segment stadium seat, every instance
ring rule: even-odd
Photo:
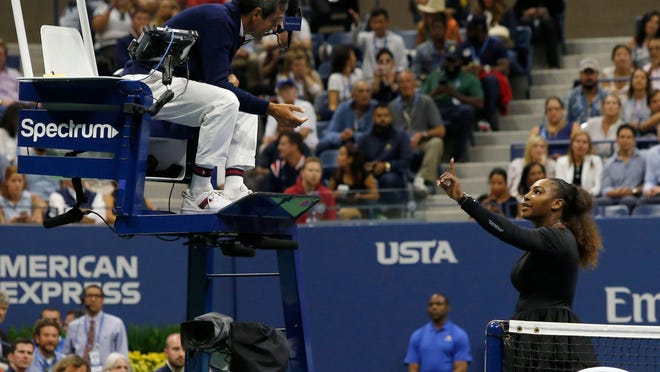
[[[416,47],[417,30],[393,30],[396,34],[400,35],[403,38],[406,49],[411,50],[417,49],[416,48]]]
[[[44,62],[44,67],[47,74],[59,75],[69,77],[89,77],[98,76],[93,67],[90,59],[87,55],[84,47],[82,38],[78,30],[74,28],[44,25],[41,28],[42,49]]]
[[[627,206],[625,205],[608,205],[610,206],[605,206],[604,211],[604,217],[628,217],[629,215],[629,211]]]
[[[319,47],[322,45],[325,40],[325,35],[320,33],[314,33],[311,35],[312,45],[312,51],[315,65],[318,66],[320,63],[319,51]]]
[[[336,33],[329,34],[326,41],[331,45],[352,45],[353,41],[351,32],[334,32]]]
[[[319,139],[323,137],[325,131],[328,127],[329,125],[329,121],[324,121],[326,120],[322,121],[318,121],[317,124],[317,134]]]
[[[640,205],[635,207],[632,212],[632,216],[642,216],[646,217],[651,216],[660,216],[660,205],[652,204],[646,204],[644,205]]]

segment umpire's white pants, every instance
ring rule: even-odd
[[[225,167],[236,167],[248,170],[254,168],[256,149],[258,125],[258,119],[257,115],[239,112],[239,102],[235,94],[229,90],[212,85],[174,76],[169,89],[174,92],[175,98],[164,106],[154,118],[192,127],[200,127],[197,151],[195,161],[197,165],[206,168],[219,167],[219,176],[223,177]],[[162,74],[157,71],[142,81],[150,87],[153,97],[157,100],[168,88],[162,82]],[[125,79],[138,80],[145,78],[148,75],[125,75]]]

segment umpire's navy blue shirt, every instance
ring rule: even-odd
[[[241,45],[240,39],[241,19],[237,2],[230,2],[226,4],[206,4],[189,8],[179,13],[164,25],[174,29],[193,30],[198,32],[199,38],[190,50],[188,63],[191,79],[227,89],[235,93],[240,103],[239,111],[260,115],[265,114],[269,102],[259,98],[229,83],[228,76],[231,72],[231,65],[234,55]],[[123,74],[146,74],[150,69],[146,66],[128,60],[125,66]],[[186,77],[186,71],[185,67],[175,70],[175,76]]]

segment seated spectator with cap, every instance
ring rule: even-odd
[[[479,78],[483,89],[484,97],[484,105],[478,114],[479,120],[479,129],[483,131],[498,130],[496,110],[499,106],[504,113],[511,98],[511,89],[507,77],[509,73],[510,65],[506,48],[499,38],[488,36],[487,18],[483,15],[470,15],[468,19],[466,35],[466,40],[458,46],[458,53],[463,60],[463,69],[473,74]]]
[[[569,92],[564,100],[567,108],[566,115],[567,122],[572,125],[574,123],[580,124],[585,122],[592,117],[602,116],[601,108],[607,93],[600,85],[598,80],[600,67],[596,59],[592,57],[586,57],[579,62],[579,78],[580,84],[574,88]]]
[[[293,112],[296,116],[309,118],[306,122],[294,129],[296,132],[300,133],[303,138],[304,142],[311,151],[314,151],[319,141],[317,130],[317,126],[316,113],[313,105],[308,101],[298,98],[298,88],[296,82],[292,79],[286,79],[278,82],[276,88],[277,99],[279,103],[283,103],[292,104],[303,109],[303,113]],[[262,143],[266,145],[277,138],[277,123],[275,117],[268,116],[262,141]]]
[[[459,55],[455,46],[449,46],[443,64],[443,69],[436,69],[428,77],[421,87],[421,93],[426,94],[433,98],[442,116],[446,130],[446,137],[454,140],[453,151],[450,155],[457,161],[467,161],[467,144],[476,123],[476,112],[484,107],[484,95],[481,84],[476,76],[462,69]]]

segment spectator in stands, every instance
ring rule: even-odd
[[[411,335],[404,363],[408,365],[408,371],[444,371],[465,372],[472,360],[469,340],[466,332],[447,318],[451,309],[447,295],[435,293],[430,296],[427,309],[431,321],[417,330]]]
[[[48,216],[51,218],[64,213],[71,209],[76,203],[76,194],[71,179],[62,179],[60,182],[60,189],[50,195],[48,203],[49,209]],[[81,210],[90,210],[94,212],[83,216],[82,223],[93,224],[102,224],[106,216],[106,206],[102,194],[93,192],[88,189],[83,181],[83,191],[88,201],[80,205]]]
[[[520,180],[518,184],[517,191],[517,196],[513,195],[517,200],[521,200],[526,193],[528,193],[532,185],[537,181],[541,179],[548,178],[548,176],[544,165],[540,163],[536,162],[532,162],[524,166]]]
[[[285,54],[283,67],[278,75],[278,81],[289,79],[295,81],[299,98],[313,103],[317,97],[322,94],[324,89],[322,80],[318,72],[311,67],[310,60],[306,53],[301,50],[291,50]],[[310,120],[314,115],[309,115]]]
[[[650,113],[649,118],[640,123],[638,129],[640,133],[645,136],[652,136],[660,124],[660,90],[654,90],[649,94],[648,98],[648,102]]]
[[[630,83],[626,93],[625,99],[622,103],[622,121],[630,124],[637,128],[646,120],[650,117],[651,112],[648,103],[649,102],[650,84],[649,77],[643,69],[639,68],[635,68],[632,73],[629,79]]]
[[[564,100],[567,106],[566,119],[569,124],[577,123],[580,124],[585,122],[591,117],[601,116],[600,110],[606,94],[605,90],[600,86],[598,81],[600,68],[597,60],[592,57],[586,57],[580,61],[579,66],[580,73],[579,78],[581,83],[569,92]]]
[[[112,352],[116,352],[128,356],[128,345],[126,331],[123,321],[119,318],[103,311],[104,295],[102,288],[97,285],[88,285],[83,291],[82,298],[86,311],[85,315],[72,321],[69,326],[63,351],[67,354],[74,353],[88,361],[93,368],[98,368]],[[91,335],[98,340],[95,344],[89,340]],[[93,350],[86,346],[94,346]]]
[[[53,372],[90,372],[91,370],[89,363],[79,356],[74,354],[66,356],[56,364],[53,369]]]
[[[637,203],[638,198],[642,193],[646,160],[645,156],[636,148],[635,129],[632,125],[626,124],[622,124],[617,130],[616,142],[618,146],[617,152],[605,162],[603,168],[601,185],[602,191],[602,196],[596,199],[597,205],[609,205],[622,204],[627,206],[630,212]]]
[[[317,155],[328,149],[338,149],[342,142],[351,141],[358,141],[360,137],[370,131],[373,123],[373,111],[378,102],[371,98],[371,84],[363,79],[354,84],[352,92],[352,99],[342,103],[337,109],[331,120],[328,128],[317,146]]]
[[[34,356],[34,345],[31,339],[19,337],[14,340],[8,355],[9,367],[5,372],[26,372],[32,363]]]
[[[333,192],[336,201],[339,208],[338,213],[340,219],[358,219],[369,216],[369,211],[365,209],[369,204],[378,201],[380,197],[376,180],[372,173],[366,171],[364,157],[355,144],[349,142],[340,146],[337,157],[337,170],[331,177],[328,184],[328,188]]]
[[[308,157],[305,161],[300,172],[300,176],[295,185],[291,186],[285,190],[284,194],[311,195],[319,197],[320,202],[312,208],[312,210],[305,213],[298,218],[297,222],[302,224],[312,222],[319,220],[337,220],[337,214],[335,200],[333,193],[322,182],[322,167],[321,160],[316,157]]]
[[[112,75],[117,67],[115,59],[115,52],[117,40],[130,33],[132,29],[130,16],[134,9],[132,0],[110,0],[110,3],[99,3],[94,12],[91,24],[92,28],[95,33],[95,51],[99,75]]]
[[[329,77],[327,90],[328,94],[328,109],[333,113],[336,111],[338,106],[342,103],[349,100],[352,96],[352,91],[353,87],[358,81],[362,79],[362,70],[356,68],[357,61],[355,53],[350,46],[342,45],[334,47],[332,53],[332,72]]]
[[[554,177],[556,162],[552,158],[548,156],[548,142],[542,137],[531,134],[525,146],[523,157],[514,159],[511,162],[508,167],[507,173],[508,179],[508,187],[510,194],[517,198],[522,196],[527,192],[520,194],[518,191],[518,186],[521,181],[524,168],[529,164],[535,162],[544,165],[548,177]]]
[[[508,105],[508,101],[504,102],[505,92],[508,91],[508,96],[511,97],[511,89],[507,77],[509,73],[510,64],[506,49],[498,38],[488,36],[488,30],[485,15],[471,15],[468,20],[466,35],[466,40],[458,46],[458,53],[463,59],[463,69],[475,75],[480,79],[484,95],[484,105],[479,115],[479,129],[483,131],[498,130],[497,122],[495,118],[497,106]]]
[[[179,333],[171,333],[166,339],[165,346],[163,351],[166,358],[166,364],[162,367],[156,370],[155,372],[183,372],[185,365],[185,351],[181,342],[181,337]]]
[[[270,164],[269,175],[266,185],[266,191],[282,193],[287,188],[295,184],[305,160],[303,152],[303,142],[302,137],[299,133],[293,132],[286,132],[281,134],[278,143],[279,158]]]
[[[129,34],[117,39],[115,47],[115,66],[121,69],[130,58],[128,48],[131,42],[138,39],[142,32],[144,27],[150,24],[151,20],[151,15],[148,11],[138,8],[131,14],[131,30]],[[170,2],[170,0],[166,0],[162,4]]]
[[[25,177],[28,191],[45,201],[49,200],[51,194],[57,190],[60,186],[60,177],[54,176],[42,175],[26,174]],[[47,153],[46,149],[42,148],[30,148],[30,156],[45,156]]]
[[[530,26],[532,30],[533,41],[543,45],[545,51],[547,67],[551,68],[560,68],[559,53],[559,48],[560,36],[562,32],[559,20],[560,15],[564,12],[565,5],[563,1],[551,0],[516,0],[514,7],[515,14],[518,19],[519,24]]]
[[[594,196],[600,195],[602,175],[602,161],[600,156],[592,154],[592,146],[590,134],[583,131],[579,131],[571,136],[571,141],[567,155],[562,156],[557,159],[556,170],[556,177],[564,180],[577,186],[580,186],[590,194]]]
[[[158,8],[155,16],[153,20],[153,24],[157,26],[162,26],[170,19],[180,11],[180,6],[177,0],[158,0]]]
[[[20,111],[23,107],[19,102],[14,102],[6,108],[6,110],[0,121],[0,155],[4,155],[8,159],[10,163],[15,163],[17,156],[17,140],[19,115]]]
[[[594,117],[587,120],[586,124],[582,124],[582,130],[590,134],[591,140],[595,141],[610,140],[615,141],[618,127],[623,123],[621,120],[621,101],[617,95],[613,94],[608,94],[603,101],[602,116]],[[594,153],[604,158],[609,157],[613,152],[611,143],[601,143],[594,146]]]
[[[9,305],[9,297],[7,293],[1,290],[0,291],[0,325],[4,322],[8,311]],[[8,354],[11,349],[11,345],[7,336],[4,332],[0,330],[0,358],[6,358]]]
[[[403,38],[399,35],[389,30],[389,15],[387,10],[383,8],[376,8],[371,11],[369,19],[369,26],[371,31],[366,32],[364,31],[358,32],[358,27],[352,29],[354,43],[362,52],[362,69],[364,74],[364,78],[371,82],[374,76],[374,71],[377,65],[377,55],[379,50],[385,48],[391,51],[393,55],[397,72],[408,68],[407,50]],[[353,16],[355,25],[357,26],[359,22],[359,18],[356,12],[353,11],[349,13]]]
[[[66,7],[60,14],[59,22],[59,26],[66,27],[75,28],[79,31],[81,31],[80,21],[78,12],[77,7],[77,0],[68,0]],[[94,11],[98,5],[105,1],[101,0],[91,0],[86,2],[86,8],[89,20],[91,20],[93,16]]]
[[[130,362],[127,356],[121,353],[113,352],[106,358],[103,364],[102,372],[132,372],[132,369],[130,365]]]
[[[516,218],[519,213],[518,201],[511,195],[507,186],[507,172],[501,168],[495,168],[490,171],[488,178],[489,182],[489,193],[480,195],[477,200],[488,209],[493,212],[504,216],[508,218]]]
[[[660,204],[660,144],[649,149],[646,155],[646,163],[643,190],[643,197],[638,200],[638,205],[645,204]],[[657,135],[660,142],[660,126],[657,129]]]
[[[44,212],[46,209],[46,202],[33,195],[26,189],[25,179],[25,175],[18,173],[18,166],[11,165],[5,169],[4,181],[0,187],[0,223],[42,223]]]
[[[378,182],[379,193],[381,202],[388,205],[401,204],[405,198],[405,187],[410,175],[410,164],[412,157],[412,152],[410,147],[409,138],[405,132],[392,127],[392,118],[387,102],[380,102],[374,110],[372,130],[360,138],[358,142],[358,150],[364,155],[366,170],[373,174]],[[389,217],[399,217],[400,209],[389,209],[384,212]]]
[[[558,96],[552,96],[546,99],[545,106],[545,121],[531,130],[530,136],[539,136],[547,141],[558,140],[569,140],[572,134],[580,130],[580,126],[576,123],[568,123],[565,118],[564,107],[564,102]],[[564,144],[559,146],[550,146],[548,150],[549,156],[554,159],[565,154],[567,149]]]
[[[57,346],[55,350],[60,353],[63,347],[64,342],[64,338],[62,336],[62,321],[60,312],[58,309],[54,308],[47,307],[47,308],[42,309],[40,317],[41,320],[46,319],[53,321],[59,325],[60,329],[60,333],[58,336],[58,342]]]
[[[444,0],[418,0],[417,9],[421,12],[422,16],[421,21],[417,22],[417,32],[416,45],[418,46],[429,39],[430,35],[430,31],[431,17],[434,17],[441,13],[445,15],[446,20],[445,27],[445,39],[453,42],[454,43],[460,43],[462,40],[460,30],[460,26],[454,16],[454,9],[446,8]]]
[[[446,131],[438,110],[430,96],[420,93],[416,88],[415,74],[410,71],[403,71],[397,76],[397,80],[401,95],[389,103],[389,107],[393,122],[393,126],[398,129],[407,132],[410,139],[410,146],[416,159],[421,154],[422,160],[418,170],[413,167],[412,171],[417,171],[413,184],[417,190],[423,191],[427,190],[427,186],[433,186],[438,176],[438,167],[442,158],[444,146],[443,139]]]
[[[455,138],[453,151],[450,155],[458,161],[467,161],[467,143],[476,124],[476,112],[484,107],[484,94],[480,83],[477,77],[466,71],[462,72],[460,58],[456,48],[449,46],[442,69],[437,69],[431,73],[421,87],[421,92],[433,98],[443,118],[448,138]]]
[[[0,119],[7,107],[18,100],[18,78],[22,76],[20,72],[14,68],[7,67],[6,64],[8,53],[7,45],[4,40],[0,38]]]
[[[603,68],[601,76],[601,87],[606,91],[617,95],[623,98],[629,89],[630,85],[631,76],[633,69],[632,53],[629,47],[622,44],[618,44],[613,48],[611,56],[614,66],[610,66]]]
[[[509,32],[509,34],[515,32],[517,22],[515,12],[505,4],[505,0],[478,0],[473,7],[473,14],[484,15],[487,20],[487,24],[489,31],[494,27],[501,26],[506,28]]]
[[[650,62],[643,67],[652,80],[651,85],[651,89],[660,89],[660,37],[656,37],[649,42],[648,46],[650,57]]]
[[[313,153],[319,141],[317,130],[316,112],[313,105],[308,101],[299,98],[298,86],[293,79],[287,79],[278,82],[276,87],[277,99],[279,103],[285,103],[294,105],[302,108],[305,113],[295,113],[296,116],[309,118],[308,120],[293,130],[300,133],[303,138],[305,144]],[[262,141],[263,144],[267,144],[277,139],[277,122],[274,117],[268,116]]]
[[[411,69],[420,80],[424,81],[429,74],[436,69],[442,68],[447,45],[453,45],[454,43],[445,39],[446,21],[446,16],[444,12],[440,12],[429,15],[427,18],[429,33],[429,38],[417,46]]]
[[[36,347],[34,351],[34,358],[27,372],[53,372],[53,367],[59,360],[63,359],[65,355],[56,351],[59,342],[60,332],[60,327],[58,323],[50,319],[41,319],[36,322],[33,333],[35,343]]]
[[[640,27],[637,27],[635,31],[635,36],[629,41],[628,46],[633,50],[633,60],[636,67],[641,67],[650,62],[650,56],[648,47],[651,40],[660,36],[660,12],[654,10],[644,14],[640,22]]]
[[[372,98],[379,102],[389,102],[399,95],[399,88],[396,82],[396,78],[397,72],[395,66],[394,55],[389,49],[383,48],[378,51],[376,59],[377,59],[377,64],[374,70],[374,73],[372,87]]]
[[[62,329],[63,331],[63,335],[64,333],[65,337],[68,331],[69,324],[74,320],[85,315],[85,314],[84,310],[80,309],[72,309],[67,311]]]

